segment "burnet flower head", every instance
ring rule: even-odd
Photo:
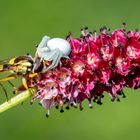
[[[39,99],[42,106],[48,110],[50,110],[54,105],[57,109],[59,108],[60,112],[64,112],[64,108],[68,109],[73,106],[74,107],[79,107],[81,111],[83,108],[82,104],[84,100],[89,100],[89,107],[92,108],[93,106],[92,101],[96,102],[96,103],[101,105],[103,97],[105,92],[111,97],[111,101],[120,100],[119,96],[125,97],[123,90],[126,87],[133,88],[135,89],[140,88],[140,33],[139,31],[131,31],[127,32],[123,29],[119,29],[109,32],[107,28],[103,27],[98,35],[95,31],[93,33],[89,31],[87,27],[81,30],[81,36],[78,38],[73,38],[70,32],[66,38],[69,43],[71,47],[71,51],[68,58],[61,58],[61,64],[58,64],[55,68],[48,71],[39,75],[39,80],[36,84],[38,91],[34,96],[33,100]],[[50,114],[48,112],[47,116]]]

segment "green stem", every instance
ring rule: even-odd
[[[19,104],[28,99],[28,98],[33,96],[36,91],[36,90],[35,86],[34,88],[31,88],[25,91],[24,91],[17,95],[13,97],[7,101],[0,105],[0,113],[1,113]]]

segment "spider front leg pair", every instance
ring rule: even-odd
[[[47,55],[44,57],[44,61],[47,61],[45,60],[50,61],[51,61],[51,65],[43,69],[43,72],[50,70],[56,67],[60,64],[61,66],[61,61],[60,61],[63,56],[62,50],[61,52],[57,47],[52,53],[49,54],[51,55]]]
[[[38,46],[36,52],[36,54],[35,59],[40,58],[40,61],[49,62],[51,61],[52,63],[47,67],[43,67],[42,72],[44,72],[52,69],[58,66],[58,64],[59,64],[62,57],[66,58],[70,58],[67,56],[69,55],[71,51],[71,47],[69,43],[64,39],[60,38],[56,38],[50,39],[50,37],[46,36],[44,36],[42,40]],[[33,69],[36,69],[36,65],[35,65]]]

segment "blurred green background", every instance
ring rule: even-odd
[[[23,0],[0,0],[0,59],[3,59],[25,54],[29,52],[33,55],[35,52],[35,46],[45,34],[52,37],[65,37],[70,30],[73,33],[75,37],[80,35],[79,31],[81,27],[88,26],[91,30],[98,29],[102,26],[106,25],[112,29],[120,28],[123,21],[128,23],[127,29],[130,30],[140,27],[140,1],[138,0],[90,0]],[[56,109],[52,109],[50,119],[45,118],[46,110],[42,108],[36,103],[31,106],[29,105],[29,101],[12,109],[0,114],[0,140],[40,140],[38,139],[55,140],[57,139],[66,140],[130,140],[134,139],[136,140],[140,139],[140,109],[140,97],[139,90],[134,91],[126,88],[125,92],[128,98],[122,99],[120,103],[116,102],[112,103],[107,95],[102,106],[94,105],[94,109],[89,109],[86,101],[82,112],[77,109],[66,110],[65,113],[61,114]],[[5,85],[8,90],[8,93],[12,95],[12,90],[6,83]],[[1,95],[1,99],[4,97],[0,88]]]

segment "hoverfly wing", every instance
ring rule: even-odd
[[[8,70],[10,65],[9,64],[9,60],[11,59],[6,59],[4,60],[0,60],[0,73],[2,73]]]
[[[29,55],[24,55],[26,56],[22,56],[16,57],[17,58],[13,61],[16,63],[20,62],[21,61],[27,61],[33,64],[33,58]]]
[[[0,65],[8,64],[8,63],[10,59],[3,59],[5,60],[0,60]]]

